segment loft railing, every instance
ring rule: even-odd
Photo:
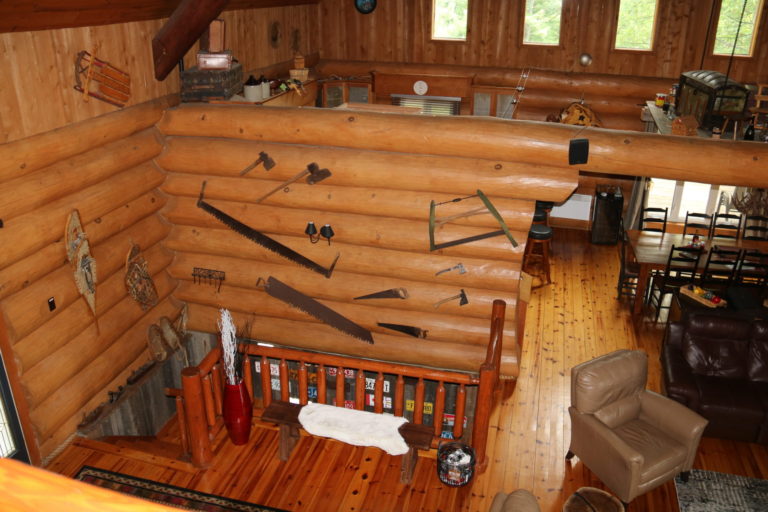
[[[243,353],[243,378],[257,413],[276,399],[304,404],[311,401],[381,413],[390,411],[396,416],[406,416],[412,423],[432,426],[434,448],[443,437],[465,440],[475,451],[478,471],[482,471],[487,464],[486,447],[491,416],[500,380],[500,366],[505,303],[498,299],[493,305],[489,341],[486,358],[476,374],[434,369],[337,355],[309,352],[257,343],[241,343],[238,350]],[[176,398],[182,447],[197,467],[206,467],[213,460],[212,441],[222,428],[223,376],[220,348],[214,348],[198,366],[185,368],[182,373],[182,389],[168,389],[167,393]],[[425,410],[426,396],[432,397],[432,407]],[[385,393],[386,381],[393,384],[394,391]],[[465,430],[464,417],[468,412],[470,420]],[[261,374],[254,380],[254,372]]]

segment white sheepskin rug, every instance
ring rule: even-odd
[[[323,404],[309,403],[300,410],[299,420],[303,428],[312,435],[332,438],[355,446],[373,446],[381,449],[392,455],[401,455],[406,453],[409,448],[397,429],[408,420],[402,417],[343,408]]]

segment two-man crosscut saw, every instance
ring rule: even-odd
[[[432,251],[502,235],[506,235],[513,247],[517,247],[518,244],[512,235],[503,219],[498,211],[484,193],[478,189],[475,195],[457,198],[441,203],[436,203],[432,200],[430,204],[429,227],[430,251]],[[445,223],[449,220],[485,213],[485,210],[493,215],[502,229],[491,232],[437,244],[435,242],[435,237],[434,232],[436,227]],[[463,200],[478,196],[486,208],[479,208],[463,213],[443,218],[437,218],[435,212],[436,206],[447,203],[463,201]]]
[[[263,286],[268,294],[314,317],[332,327],[344,333],[371,344],[375,343],[370,331],[352,321],[314,299],[304,294],[271,276],[265,281],[260,277],[257,286]]]
[[[336,264],[341,254],[337,254],[330,267],[326,268],[262,233],[246,225],[204,201],[204,190],[207,182],[203,181],[201,191],[197,202],[197,206],[213,216],[226,225],[231,229],[261,246],[287,259],[318,273],[330,278]]]

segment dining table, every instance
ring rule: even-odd
[[[644,299],[651,272],[665,270],[672,247],[685,246],[689,245],[693,242],[691,233],[685,236],[680,233],[665,233],[636,230],[627,230],[628,240],[638,265],[638,279],[636,292],[631,314],[637,318],[642,315]],[[733,247],[740,249],[748,249],[768,251],[768,242],[765,241],[723,238],[717,237],[711,238],[699,237],[699,242],[703,243],[702,254],[699,265],[702,269],[706,263],[707,255],[712,246]]]

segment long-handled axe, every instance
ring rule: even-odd
[[[320,169],[316,163],[309,163],[307,168],[296,175],[292,178],[284,182],[266,194],[257,199],[254,203],[259,203],[280,190],[286,188],[291,184],[307,176],[306,182],[310,185],[315,184],[331,176],[331,172],[327,169]]]

